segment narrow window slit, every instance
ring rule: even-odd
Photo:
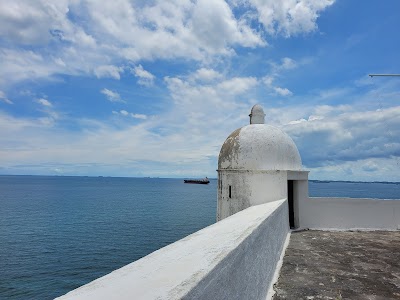
[[[231,185],[229,185],[229,198],[231,198]]]

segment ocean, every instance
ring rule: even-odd
[[[209,185],[184,184],[182,179],[93,177],[35,176],[0,176],[0,299],[52,299],[121,267],[215,222],[217,181],[212,179]],[[316,182],[310,182],[309,187],[310,196],[342,197],[396,199],[400,199],[400,184],[392,183]]]

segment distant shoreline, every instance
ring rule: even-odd
[[[0,174],[0,177],[66,177],[64,178],[71,177],[94,178],[110,178],[143,179],[173,179],[182,180],[190,177],[172,177],[140,176],[134,176],[130,177],[124,176],[106,176],[102,175],[96,176],[92,175],[88,176],[84,175],[34,175],[24,174],[20,175],[4,174]],[[335,180],[313,180],[309,179],[309,182],[318,183],[368,183],[391,184],[400,184],[400,182],[386,181],[357,181]],[[215,178],[209,177],[209,180],[218,180]],[[202,176],[197,176],[200,178]]]
[[[309,180],[309,182],[320,183],[356,183],[372,183],[389,184],[400,184],[400,182],[381,181],[353,181],[335,180]]]

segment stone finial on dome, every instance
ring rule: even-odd
[[[249,115],[250,119],[250,124],[264,124],[265,122],[265,114],[263,109],[261,105],[257,104],[252,107],[251,112]]]

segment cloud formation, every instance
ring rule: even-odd
[[[274,87],[274,91],[279,95],[284,96],[289,96],[293,94],[291,91],[286,88],[276,87]]]
[[[205,62],[221,57],[228,57],[235,54],[235,47],[263,47],[267,44],[263,30],[250,25],[255,22],[260,23],[268,34],[281,34],[286,36],[315,30],[318,13],[331,5],[332,1],[291,0],[279,1],[234,1],[226,2],[222,0],[170,1],[141,2],[125,0],[101,3],[89,0],[62,0],[58,1],[40,0],[36,1],[18,0],[11,3],[0,2],[0,37],[4,42],[0,47],[0,68],[2,72],[0,79],[0,88],[23,80],[48,79],[59,74],[73,75],[92,74],[99,78],[107,77],[120,79],[124,61],[136,63],[145,60],[158,60],[185,59]],[[239,4],[256,11],[255,18],[248,19],[248,15],[235,15],[233,9]],[[142,76],[138,81],[147,85],[151,80]]]
[[[366,160],[374,158],[378,159],[394,157],[400,157],[400,143],[397,138],[400,133],[400,106],[383,109],[368,111],[357,111],[351,107],[344,107],[324,106],[312,109],[310,116],[306,119],[297,120],[284,125],[285,130],[294,137],[302,154],[303,162],[307,167],[321,167],[340,164],[345,162]],[[368,167],[363,168],[371,169],[371,163]]]
[[[49,100],[42,98],[38,99],[37,98],[37,102],[42,105],[47,107],[51,107],[52,105],[52,104]]]
[[[139,66],[134,67],[132,71],[134,75],[134,76],[138,78],[138,84],[141,85],[149,87],[149,86],[153,85],[153,84],[155,77],[154,75],[147,71],[143,69],[142,65],[137,65]]]
[[[297,35],[303,33],[308,33],[316,30],[317,26],[316,22],[320,12],[324,10],[335,2],[332,0],[285,0],[281,1],[267,0],[237,0],[236,2],[242,5],[251,7],[255,9],[257,18],[260,23],[262,23],[267,32],[271,34],[281,34],[286,37]]]
[[[94,70],[94,74],[95,74],[97,78],[108,78],[106,77],[113,78],[119,80],[120,78],[120,73],[123,72],[123,68],[114,66],[112,65],[102,65],[100,66],[95,68]]]
[[[228,77],[215,70],[200,68],[190,73],[179,77],[165,77],[164,79],[171,96],[170,109],[154,118],[125,109],[114,111],[113,115],[142,121],[123,125],[106,120],[102,121],[79,119],[83,131],[73,133],[57,127],[56,118],[51,122],[50,117],[34,119],[12,117],[6,114],[1,115],[1,137],[0,142],[3,146],[0,162],[4,167],[14,171],[19,169],[13,162],[18,161],[22,164],[29,165],[37,164],[41,168],[48,166],[60,169],[56,162],[63,161],[61,169],[68,174],[96,167],[111,174],[129,175],[129,167],[141,165],[153,166],[151,170],[142,169],[142,175],[151,174],[155,176],[186,176],[192,174],[194,166],[205,174],[213,176],[210,170],[214,170],[219,149],[227,135],[235,129],[248,123],[248,113],[252,103],[251,96],[262,80],[252,77]],[[266,107],[267,123],[279,126],[294,139],[300,151],[305,168],[312,170],[312,178],[350,179],[355,177],[366,180],[376,178],[377,174],[385,174],[382,180],[395,180],[399,164],[400,144],[398,140],[400,124],[400,106],[377,109],[370,109],[355,105],[299,105],[274,108]],[[115,92],[104,89],[105,94],[120,99]],[[126,166],[127,170],[121,171],[121,165]],[[103,149],[100,154],[96,149]],[[15,147],[17,140],[20,146]]]
[[[13,102],[7,98],[6,94],[2,91],[0,89],[0,101],[1,101],[8,104],[13,104]]]
[[[341,58],[338,48],[333,49],[331,39],[325,49],[318,44],[329,39],[328,35],[310,34],[317,31],[319,15],[334,3],[329,0],[198,0],[144,1],[120,0],[102,2],[90,0],[31,1],[18,0],[11,3],[0,2],[0,166],[12,173],[30,167],[39,173],[50,169],[69,174],[88,174],[92,170],[109,175],[188,176],[194,171],[213,177],[220,146],[230,132],[248,123],[248,113],[253,104],[260,102],[267,112],[267,123],[280,127],[291,135],[299,147],[305,167],[321,178],[368,178],[384,176],[388,179],[399,178],[395,170],[400,154],[397,138],[399,134],[398,80],[375,83],[361,74],[333,82],[334,76],[342,71],[331,58],[333,53]],[[329,52],[328,63],[322,64],[323,51]],[[105,98],[96,102],[100,92]],[[33,110],[26,109],[35,102]],[[140,168],[142,173],[131,173]],[[303,77],[305,71],[310,78]]]
[[[122,110],[118,111],[113,111],[111,112],[115,115],[120,115],[125,117],[129,116],[135,119],[147,120],[146,119],[148,118],[147,115],[143,114],[133,113],[131,113],[125,110]]]
[[[107,99],[111,102],[120,102],[124,103],[125,101],[121,99],[119,93],[115,92],[105,88],[103,88],[100,92],[105,95]]]
[[[267,89],[273,92],[273,94],[285,97],[294,95],[292,91],[285,87],[276,86],[275,82],[277,78],[282,77],[282,73],[283,74],[289,70],[296,69],[300,64],[293,59],[288,57],[283,57],[279,63],[270,61],[269,63],[271,67],[270,72],[261,79]]]

